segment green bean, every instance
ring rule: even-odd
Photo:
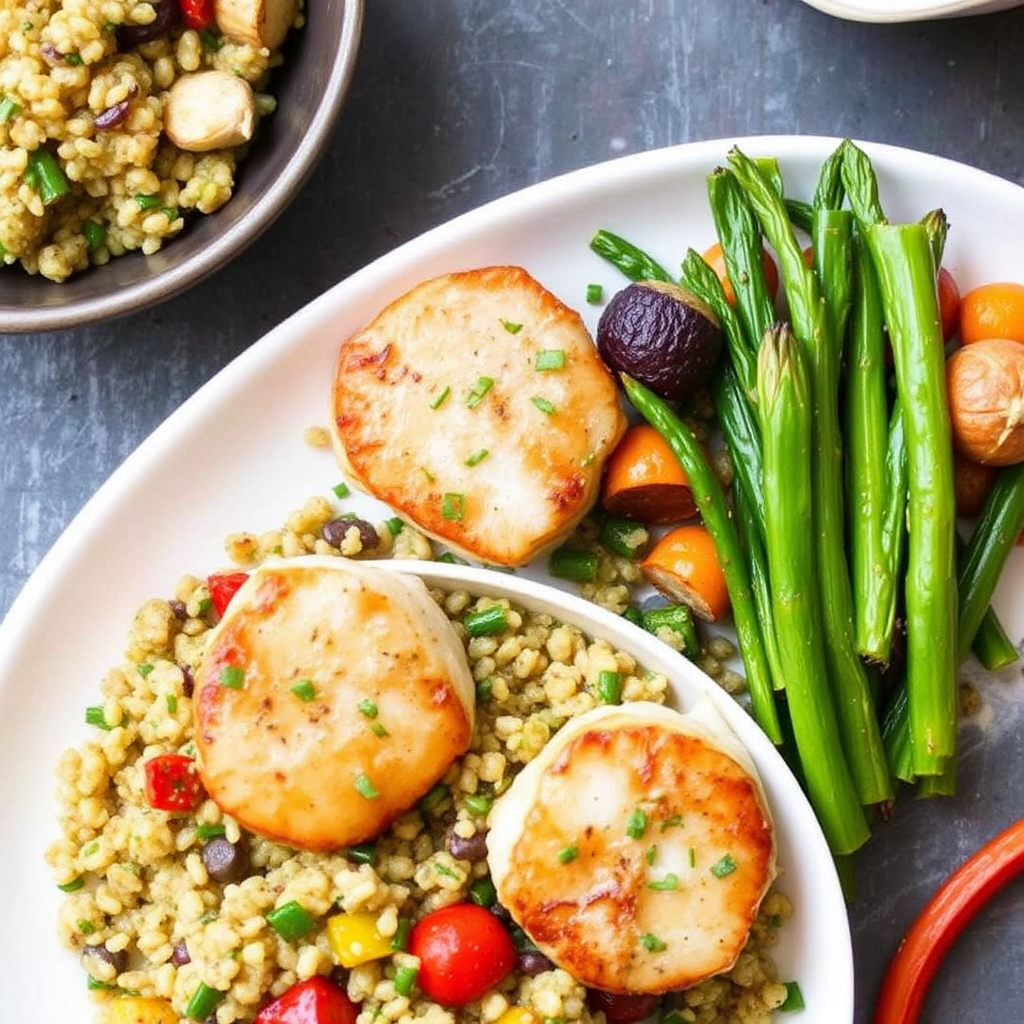
[[[682,652],[685,656],[696,663],[703,655],[703,648],[692,612],[686,604],[672,604],[661,607],[646,610],[642,613],[641,624],[646,631],[656,635],[661,629],[668,628],[679,635],[683,643]]]
[[[870,834],[845,756],[833,697],[829,687],[817,585],[816,546],[807,542],[813,528],[812,473],[812,431],[810,386],[802,346],[794,340],[787,326],[781,325],[766,334],[759,353],[758,402],[764,446],[767,552],[773,595],[773,614],[779,655],[785,665],[787,703],[808,794],[834,854],[847,854],[860,847]]]
[[[993,487],[984,504],[962,558],[958,575],[960,610],[956,641],[956,650],[959,661],[966,657],[988,608],[997,583],[1010,552],[1024,525],[1024,463],[1000,469]]]
[[[851,580],[854,596],[854,632],[856,647],[862,656],[885,663],[889,657],[895,611],[896,581],[884,541],[886,507],[892,498],[886,464],[890,421],[886,383],[884,322],[879,295],[869,255],[862,243],[855,246],[855,299],[851,315],[849,356],[845,378],[847,506]]]
[[[751,590],[750,576],[722,488],[693,433],[662,399],[628,375],[622,375],[622,382],[628,397],[641,415],[662,434],[687,474],[705,525],[712,537],[726,581],[739,648],[743,659],[755,719],[772,742],[778,744],[782,739],[775,703],[770,671]]]
[[[631,281],[654,280],[672,283],[673,279],[664,268],[645,252],[627,240],[607,230],[601,229],[595,233],[590,243],[590,249],[620,269]]]

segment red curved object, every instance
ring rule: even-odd
[[[874,1024],[916,1024],[928,989],[939,965],[953,942],[978,911],[1005,885],[1024,870],[1024,819],[1012,825],[989,841],[948,877],[921,912],[903,939],[885,976],[875,1008]]]

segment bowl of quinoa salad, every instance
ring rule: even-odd
[[[357,57],[363,0],[329,0],[308,6],[300,0],[271,0],[265,6],[249,0],[118,0],[103,4],[72,0],[48,0],[44,3],[10,3],[0,10],[0,331],[46,330],[82,324],[140,309],[194,284],[254,240],[280,213],[314,167],[340,110]]]
[[[57,918],[61,942],[78,962],[101,1021],[118,1019],[118,999],[183,1020],[249,1021],[271,1000],[322,975],[358,1006],[358,1021],[527,1024],[604,1021],[607,1013],[583,985],[536,950],[497,903],[487,868],[487,814],[521,768],[537,755],[562,725],[602,703],[598,680],[612,672],[620,682],[619,700],[665,703],[684,710],[709,697],[753,755],[774,813],[779,840],[779,877],[765,896],[743,951],[732,970],[652,1003],[681,1022],[769,1024],[795,987],[828,1020],[843,996],[829,993],[804,944],[807,934],[842,922],[842,901],[826,872],[827,852],[792,777],[734,698],[665,642],[622,619],[614,610],[634,580],[626,564],[609,562],[587,599],[504,573],[434,559],[432,542],[408,525],[346,517],[334,501],[313,497],[275,530],[229,535],[225,547],[235,563],[208,577],[184,575],[167,597],[146,600],[131,621],[123,660],[108,671],[85,715],[95,732],[62,755],[58,769],[60,835],[46,856],[63,895]],[[223,598],[217,591],[238,568],[307,554],[365,560],[422,578],[461,638],[476,687],[477,724],[470,748],[426,795],[373,841],[328,854],[298,850],[248,833],[209,798],[201,798],[189,814],[156,812],[147,801],[143,762],[162,753],[192,753],[193,681]],[[481,998],[456,1008],[432,1001],[414,983],[420,962],[408,951],[409,928],[434,910],[467,903],[486,908],[513,931],[518,955],[515,969]],[[501,617],[501,629],[480,634],[470,624],[482,614]],[[339,934],[361,928],[355,956]]]

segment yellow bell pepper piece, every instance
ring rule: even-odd
[[[377,926],[377,915],[370,913],[343,913],[328,917],[326,928],[329,943],[336,958],[341,965],[348,968],[388,956],[393,952],[390,938],[381,934]]]
[[[496,1024],[540,1024],[540,1020],[536,1013],[529,1008],[519,1005],[508,1008],[498,1019]]]
[[[122,996],[111,1001],[107,1024],[178,1024],[179,1016],[173,1009],[170,1003],[165,999],[152,997]]]

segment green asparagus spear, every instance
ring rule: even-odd
[[[785,325],[766,333],[759,355],[758,402],[764,446],[768,566],[772,581],[774,622],[779,655],[786,667],[787,702],[808,794],[831,847],[836,854],[852,853],[868,839],[869,829],[843,751],[836,711],[828,682],[817,583],[816,546],[806,543],[813,527],[811,450],[812,434],[810,387],[801,344],[796,343]]]

